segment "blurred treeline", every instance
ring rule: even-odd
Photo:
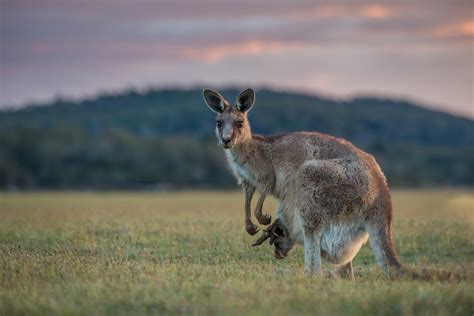
[[[0,189],[101,189],[218,187],[225,188],[233,187],[235,182],[227,168],[222,150],[216,146],[214,131],[214,116],[206,107],[201,96],[201,89],[162,89],[143,92],[131,91],[115,95],[102,95],[94,99],[78,102],[59,99],[47,105],[28,107],[20,110],[0,112]],[[302,130],[320,131],[345,138],[376,156],[392,186],[444,186],[449,185],[474,186],[474,121],[424,109],[408,102],[376,98],[358,98],[348,101],[338,101],[295,93],[278,92],[264,89],[257,91],[257,104],[250,114],[253,132],[265,134]],[[232,102],[240,89],[228,89],[221,92]]]

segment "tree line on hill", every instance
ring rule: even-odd
[[[103,95],[84,101],[57,100],[51,103],[0,112],[0,189],[162,189],[185,188],[233,188],[235,183],[228,169],[221,149],[217,147],[214,132],[214,117],[203,102],[200,89],[153,89],[145,92],[129,91],[113,95]],[[257,91],[257,104],[249,114],[253,133],[269,134],[302,130],[317,131],[345,138],[375,156],[383,169],[391,186],[474,186],[474,120],[429,110],[406,101],[367,97],[341,101],[297,93],[263,89]],[[229,88],[222,91],[229,101],[233,101],[239,89]]]

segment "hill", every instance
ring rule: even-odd
[[[50,104],[0,112],[0,189],[72,189],[95,188],[111,189],[132,188],[232,187],[234,183],[213,135],[214,117],[203,102],[200,89],[154,89],[145,92],[129,91],[114,95],[102,95],[90,100],[79,101],[57,100]],[[257,91],[257,104],[249,114],[254,133],[268,134],[301,130],[314,130],[345,138],[374,155],[381,165],[391,186],[444,186],[449,185],[474,186],[474,121],[468,119],[428,110],[406,101],[366,97],[341,101],[301,94],[264,89]],[[233,100],[240,89],[226,89],[221,92],[229,100]]]

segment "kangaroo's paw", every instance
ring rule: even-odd
[[[271,219],[272,219],[271,215],[263,213],[262,213],[258,215],[256,213],[256,217],[258,221],[261,225],[269,225],[271,223]]]
[[[259,231],[258,227],[252,223],[248,223],[245,228],[248,234],[253,236],[254,235]]]

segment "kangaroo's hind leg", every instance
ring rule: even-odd
[[[305,273],[312,275],[313,273],[320,276],[322,271],[321,266],[321,244],[320,240],[321,238],[321,234],[320,230],[315,230],[307,227],[303,227],[304,248],[305,262]]]

